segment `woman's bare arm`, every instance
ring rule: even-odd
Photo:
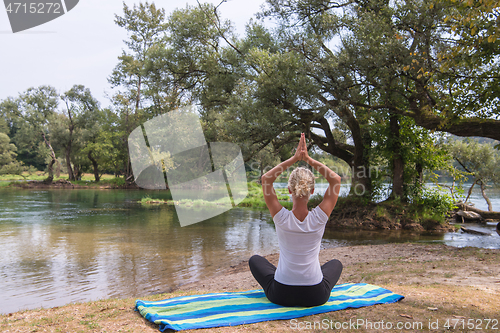
[[[338,199],[340,189],[341,181],[341,177],[321,162],[315,160],[308,155],[304,160],[322,175],[326,179],[329,184],[324,196],[323,201],[318,206],[329,216],[333,210],[335,206]]]
[[[287,160],[282,162],[269,171],[264,174],[261,179],[263,191],[264,199],[272,217],[273,217],[281,210],[283,206],[279,202],[276,195],[273,185],[274,182],[277,178],[280,175],[287,169],[294,164],[300,160],[301,160],[304,155],[304,148],[307,155],[307,149],[303,132],[297,148],[296,153],[292,157]]]

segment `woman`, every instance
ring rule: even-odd
[[[332,260],[321,266],[319,262],[319,254],[321,241],[328,218],[337,202],[341,180],[340,176],[321,163],[308,156],[307,147],[303,132],[294,156],[278,165],[262,176],[262,187],[266,204],[273,218],[276,228],[280,251],[279,263],[277,268],[264,258],[257,255],[252,256],[249,261],[250,269],[254,277],[262,287],[267,297],[271,302],[285,306],[315,306],[323,304],[328,301],[331,291],[339,279],[342,269],[342,264],[337,260]],[[306,162],[326,178],[329,184],[322,201],[316,208],[309,212],[307,208],[309,197],[314,191],[314,177],[311,171],[305,168],[297,168],[289,176],[288,191],[292,195],[293,207],[290,212],[280,204],[273,187],[273,183],[280,174],[295,163],[302,160]]]

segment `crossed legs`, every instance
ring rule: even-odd
[[[339,279],[342,271],[342,265],[340,261],[335,259],[328,262],[321,266],[323,275],[323,279],[319,284],[310,286],[292,286],[279,283],[274,278],[276,267],[263,257],[255,255],[250,258],[249,263],[250,269],[254,277],[262,287],[268,299],[273,303],[285,306],[314,306],[323,304],[327,302],[330,295],[331,291]]]

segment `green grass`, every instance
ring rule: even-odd
[[[33,174],[23,173],[23,175],[18,175],[4,174],[0,175],[0,180],[7,181],[28,180],[43,180],[47,178],[47,174],[46,174],[42,172],[37,172]],[[61,178],[64,176],[62,174],[60,178]],[[54,177],[55,180],[59,178]]]
[[[267,208],[263,196],[261,185],[255,182],[248,182],[248,193],[245,199],[238,204],[238,207]],[[194,200],[185,199],[179,201],[180,204],[185,206],[194,208],[209,205],[220,205],[225,203],[222,201],[216,201]],[[285,187],[284,189],[277,189],[276,191],[278,199],[283,206],[289,209],[292,209],[292,203],[288,195],[288,191]],[[173,204],[173,200],[168,200],[152,198],[149,196],[144,196],[139,202],[144,205],[161,204]]]
[[[48,173],[39,171],[33,173],[29,173],[25,172],[21,175],[4,174],[0,175],[0,180],[43,180],[48,177]],[[89,173],[84,173],[82,176],[82,181],[94,181],[94,175]],[[105,174],[101,176],[101,180],[109,180],[115,178],[115,176],[109,174]],[[63,179],[68,179],[68,174],[61,173],[58,178],[55,174],[54,176],[54,180]]]
[[[83,176],[81,180],[76,181],[72,181],[73,184],[85,186],[116,186],[116,187],[125,185],[126,183],[125,179],[122,177],[115,177],[112,175],[103,175],[100,180],[99,182],[95,182],[94,177],[87,176]]]
[[[71,183],[76,185],[93,187],[106,186],[117,187],[125,185],[127,183],[123,177],[117,177],[108,174],[102,175],[99,182],[95,182],[94,175],[86,173],[82,175],[82,179],[77,181],[72,181]],[[8,174],[0,175],[0,180],[3,180],[0,183],[0,188],[9,186],[11,182],[22,181],[41,181],[45,180],[48,176],[48,174],[44,172],[39,171],[30,174],[26,172],[21,175],[14,175]],[[64,180],[68,179],[68,174],[60,174],[58,178],[55,174],[53,181]]]
[[[255,182],[248,182],[248,194],[246,198],[241,202],[237,205],[240,207],[267,208],[264,199],[261,185]],[[292,203],[289,197],[287,187],[282,189],[276,189],[276,192],[278,199],[283,206],[289,209],[292,207]]]

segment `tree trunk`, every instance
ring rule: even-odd
[[[487,196],[485,192],[485,186],[483,181],[480,182],[481,192],[483,197],[487,203],[488,207],[488,211],[492,212],[492,204],[490,200]]]
[[[324,151],[345,161],[351,168],[352,175],[351,184],[349,195],[366,196],[370,197],[372,193],[371,171],[365,148],[371,146],[371,139],[369,133],[363,130],[357,120],[349,110],[345,110],[341,115],[346,115],[348,125],[351,130],[354,146],[342,143],[336,141],[332,134],[332,130],[326,118],[322,117],[316,121],[320,124],[325,135],[324,139],[311,131],[307,134],[312,138],[315,144]]]
[[[74,176],[75,180],[81,180],[82,178],[83,171],[81,167],[81,165],[75,165],[74,168]]]
[[[51,160],[48,165],[48,177],[42,182],[49,184],[51,184],[53,181],[54,176],[53,167],[56,161],[55,159],[51,159]]]
[[[259,184],[263,183],[262,182],[262,177],[264,174],[264,163],[261,161],[259,162],[260,176],[258,180]]]
[[[422,184],[423,182],[423,167],[421,163],[416,163],[416,167],[417,175],[416,181],[418,184]]]
[[[68,180],[72,181],[76,180],[75,177],[75,175],[72,167],[71,164],[70,155],[71,157],[71,141],[70,141],[67,146],[65,150],[65,154],[66,164],[68,175]],[[70,136],[71,138],[71,133]]]
[[[69,122],[69,139],[66,148],[65,153],[66,163],[68,175],[68,181],[72,181],[76,180],[75,173],[71,165],[71,161],[72,139],[74,128],[73,118],[70,106],[68,104],[66,100],[67,111]]]
[[[477,182],[477,180],[475,180],[473,184],[472,182],[472,184],[468,191],[468,194],[465,200],[465,203],[467,203],[470,196],[471,196],[473,188]]]
[[[396,198],[400,198],[404,199],[404,163],[403,159],[401,155],[400,130],[398,116],[392,115],[390,118],[390,128],[391,138],[388,140],[392,141],[391,147],[393,152],[393,158],[392,162],[393,172],[393,179],[392,192],[390,198],[394,199]]]
[[[98,168],[98,164],[96,160],[92,157],[92,153],[93,152],[89,151],[88,156],[89,160],[92,162],[94,175],[95,179],[95,182],[99,182],[100,181],[100,177]]]
[[[42,130],[42,137],[45,143],[49,149],[50,151],[51,161],[49,162],[48,169],[48,176],[44,181],[45,183],[50,184],[52,183],[54,176],[53,167],[57,160],[55,154],[55,153],[50,143],[47,139],[45,134]]]
[[[371,173],[370,169],[364,165],[359,165],[353,164],[351,168],[352,175],[351,180],[351,186],[349,194],[350,196],[354,195],[359,196],[370,196],[372,192]]]

